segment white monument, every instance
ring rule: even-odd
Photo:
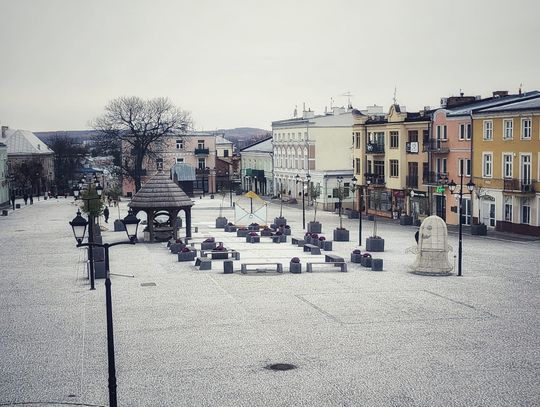
[[[409,267],[412,271],[420,273],[433,274],[448,274],[453,270],[453,266],[448,260],[448,252],[453,249],[448,243],[447,227],[443,219],[437,216],[428,216],[422,223],[420,227],[417,246],[408,249],[408,251],[415,253],[416,257],[415,262]]]

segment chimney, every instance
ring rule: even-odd
[[[493,91],[493,98],[499,98],[508,96],[508,91]]]
[[[303,119],[307,119],[314,118],[314,112],[310,110],[306,111],[306,110],[303,111],[303,115],[302,117]]]
[[[1,135],[2,139],[3,139],[7,138],[7,130],[10,128],[7,126],[1,126]]]

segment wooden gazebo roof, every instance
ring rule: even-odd
[[[170,177],[161,170],[155,175],[149,179],[133,197],[129,205],[133,209],[143,210],[152,209],[184,208],[193,206],[193,202],[177,184],[169,178]]]

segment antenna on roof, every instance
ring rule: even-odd
[[[306,105],[304,101],[303,104],[303,111],[306,111],[305,106],[306,108]]]
[[[331,96],[330,101],[330,109],[334,108],[333,107],[333,104],[334,100]]]
[[[394,89],[393,100],[393,104],[396,105],[397,103],[397,86],[395,86]]]
[[[297,109],[297,105],[295,105],[295,108],[293,113],[293,117],[296,118],[298,115]]]
[[[348,109],[352,109],[351,98],[353,96],[355,96],[349,91],[347,92],[346,92],[341,96],[346,96],[348,99]]]
[[[522,93],[522,90],[523,84],[522,81],[519,86],[519,95],[523,94]]]

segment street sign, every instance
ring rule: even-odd
[[[445,190],[444,186],[437,186],[436,188],[436,192],[439,193],[444,193],[445,191]]]

